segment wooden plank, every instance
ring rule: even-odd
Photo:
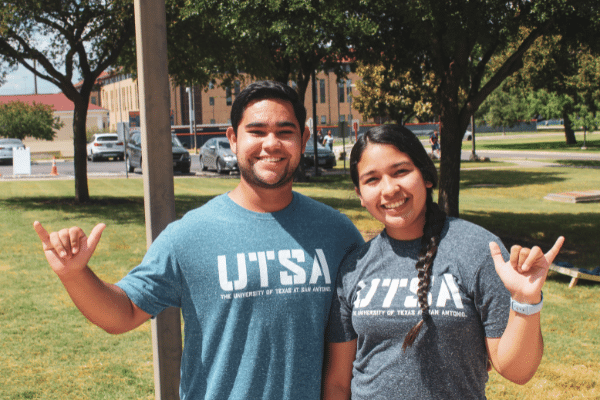
[[[550,270],[554,271],[561,274],[567,275],[572,277],[569,287],[570,288],[574,287],[577,283],[579,279],[583,279],[588,280],[600,282],[600,276],[596,275],[590,274],[585,273],[576,268],[572,268],[562,267],[555,264],[550,264]]]

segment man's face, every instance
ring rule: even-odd
[[[250,102],[245,109],[236,134],[231,127],[227,130],[227,136],[230,141],[232,150],[236,153],[241,176],[247,182],[251,185],[263,188],[278,188],[292,182],[295,171],[298,167],[309,136],[308,131],[303,135],[290,102],[278,99],[263,99]]]

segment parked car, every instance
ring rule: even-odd
[[[463,140],[471,141],[473,137],[472,132],[468,130],[467,130],[463,136]]]
[[[224,137],[210,138],[200,149],[199,158],[200,169],[204,171],[208,169],[216,170],[217,174],[225,171],[234,171],[238,170],[237,158],[230,148],[230,144],[227,138]]]
[[[135,168],[142,168],[141,131],[133,131],[128,141],[125,155],[126,159],[126,164],[128,172],[134,172]],[[172,142],[173,166],[174,170],[179,171],[182,173],[190,173],[191,161],[189,152],[184,147],[175,134],[171,134]]]
[[[317,143],[318,166],[329,169],[334,167],[336,164],[336,160],[334,152],[327,147]],[[307,143],[306,148],[304,154],[305,163],[305,167],[309,167],[314,166],[314,142],[311,137]]]
[[[120,160],[124,160],[124,144],[122,140],[121,141],[116,133],[105,133],[101,134],[94,134],[91,141],[86,145],[87,158],[91,161],[96,161],[100,159],[107,159],[111,158]]]
[[[20,139],[10,138],[0,138],[0,163],[6,163],[12,164],[13,160],[13,149],[17,148],[18,149],[24,149],[25,147],[23,143]]]

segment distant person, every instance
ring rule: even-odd
[[[438,131],[434,129],[434,131],[430,136],[430,138],[429,138],[432,150],[432,156],[439,158],[437,159],[441,158],[441,147],[440,147]]]
[[[324,140],[324,145],[330,149],[331,150],[333,150],[333,144],[334,140],[331,133],[331,129],[330,131],[329,129],[327,135]]]
[[[321,130],[320,128],[317,132],[317,141],[319,144],[323,144],[324,138],[322,134]]]
[[[499,238],[481,227],[461,219],[449,217],[433,202],[432,192],[438,181],[436,168],[419,139],[407,128],[395,125],[382,125],[370,130],[358,139],[351,152],[350,173],[361,203],[385,228],[379,235],[347,256],[341,264],[328,330],[328,356],[325,367],[324,400],[425,399],[485,399],[485,388],[488,377],[488,359],[501,376],[521,385],[533,377],[541,361],[543,350],[540,317],[543,301],[542,290],[550,266],[565,239],[560,238],[545,256],[539,247],[529,249],[513,246],[510,253],[501,245]]]
[[[88,236],[78,227],[48,233],[37,220],[33,225],[41,239],[47,260],[64,285],[76,305],[90,321],[111,333],[120,333],[132,330],[168,307],[180,307],[185,323],[180,392],[181,400],[209,399],[318,400],[320,396],[325,327],[328,316],[339,263],[349,247],[363,244],[362,237],[349,219],[330,207],[292,191],[293,178],[310,134],[305,125],[306,112],[295,91],[286,85],[268,81],[251,83],[237,96],[231,111],[232,124],[226,134],[237,157],[241,176],[239,184],[230,192],[218,196],[169,225],[152,244],[141,263],[115,285],[100,280],[87,265],[106,226],[99,223]]]

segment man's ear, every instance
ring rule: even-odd
[[[232,127],[228,127],[226,131],[226,136],[229,141],[232,152],[235,154],[237,153],[237,136],[234,131]]]
[[[310,137],[311,136],[309,127],[305,126],[304,133],[303,131],[302,138],[302,154],[304,153],[306,146],[307,143]]]

